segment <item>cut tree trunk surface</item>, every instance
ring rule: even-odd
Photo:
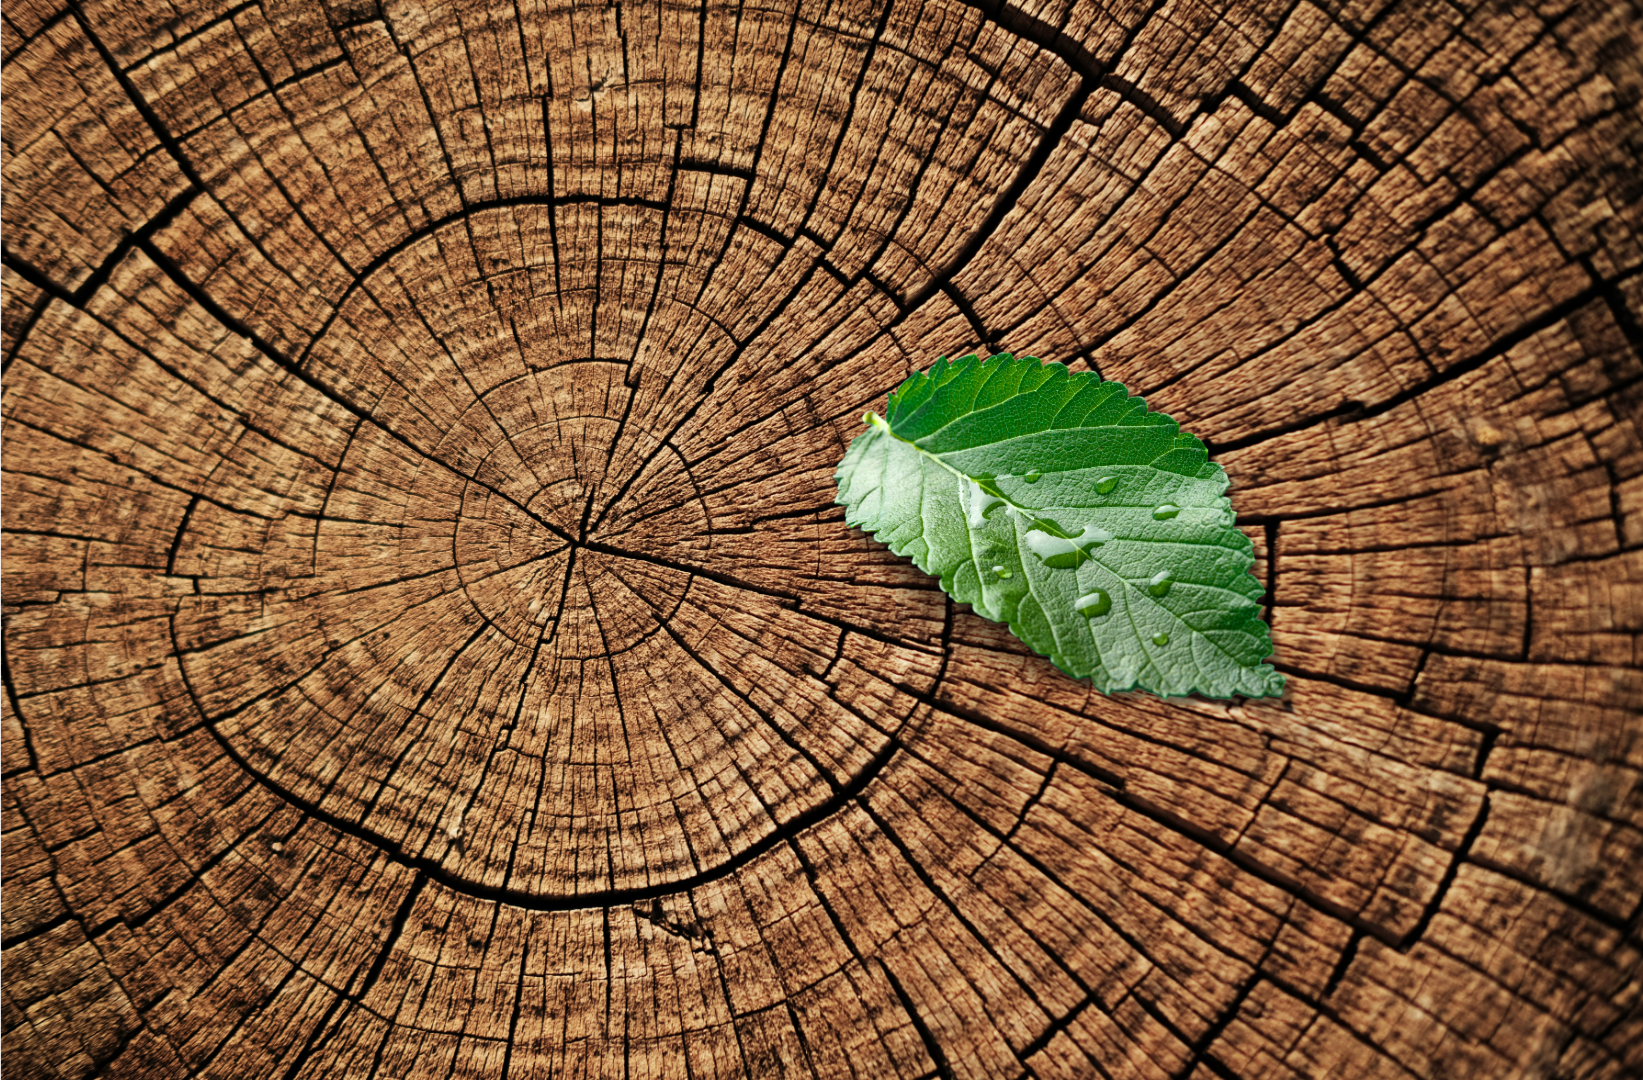
[[[1551,6],[1154,2],[631,4],[80,0],[9,0],[4,11],[4,1049],[8,1076],[178,1077],[1617,1077],[1643,1071],[1643,116],[1643,13],[1610,0]],[[831,472],[870,408],[913,369],[979,349],[1033,354],[1118,379],[1209,442],[1259,555],[1285,697],[1244,703],[1095,694],[945,596],[909,563],[843,525]]]

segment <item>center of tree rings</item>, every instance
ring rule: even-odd
[[[195,508],[179,543],[179,564],[206,568],[174,621],[184,680],[223,746],[263,783],[335,826],[460,888],[531,904],[581,906],[713,877],[779,843],[792,822],[827,815],[886,758],[894,723],[872,722],[839,704],[819,677],[843,645],[842,633],[706,567],[716,565],[708,495],[668,436],[693,403],[662,381],[646,389],[627,357],[596,354],[593,327],[621,312],[576,311],[575,264],[552,269],[544,219],[532,206],[486,210],[424,234],[362,277],[302,363],[337,403],[336,471],[321,505],[301,514],[271,508],[266,520],[228,516],[208,503]],[[258,567],[255,580],[219,572],[229,553]],[[494,250],[472,237],[511,236]]]

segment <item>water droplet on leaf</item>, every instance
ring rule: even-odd
[[[1076,612],[1087,618],[1094,618],[1106,614],[1111,608],[1111,598],[1105,590],[1097,589],[1091,592],[1081,595],[1075,599],[1073,605]]]
[[[1119,481],[1117,477],[1104,477],[1096,481],[1095,488],[1098,493],[1103,495],[1111,493],[1118,485]]]
[[[1164,597],[1169,591],[1174,582],[1171,572],[1166,570],[1158,572],[1149,579],[1146,591],[1153,597]]]
[[[1013,572],[1003,565],[994,565],[992,568],[997,577],[1003,580],[1007,580],[1013,577]]]
[[[1088,550],[1112,539],[1112,533],[1092,525],[1086,525],[1073,537],[1060,537],[1038,528],[1030,529],[1025,535],[1025,540],[1030,551],[1046,566],[1055,569],[1073,568],[1090,555]]]
[[[1172,519],[1178,515],[1181,508],[1171,503],[1165,503],[1155,508],[1153,512],[1153,517],[1157,520],[1165,520]]]
[[[1031,470],[1022,476],[1026,483],[1031,484],[1035,483],[1043,476],[1042,472],[1035,470]]]
[[[966,513],[968,524],[971,529],[982,529],[986,523],[986,514],[995,507],[1003,504],[1005,500],[984,490],[973,480],[969,480],[961,491],[963,505]]]
[[[1155,644],[1161,646],[1168,645],[1171,636],[1167,633],[1159,633],[1154,635],[1152,639]]]

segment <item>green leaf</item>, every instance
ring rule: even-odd
[[[1116,383],[1033,358],[1001,355],[937,361],[928,371],[910,376],[888,399],[885,417],[866,413],[867,430],[855,439],[835,473],[848,524],[868,531],[939,580],[943,591],[987,618],[1007,623],[1014,634],[1073,677],[1089,676],[1104,693],[1141,688],[1163,696],[1195,692],[1214,697],[1278,695],[1284,679],[1263,661],[1271,652],[1270,632],[1257,614],[1262,588],[1252,574],[1252,542],[1235,527],[1225,474],[1198,439]]]

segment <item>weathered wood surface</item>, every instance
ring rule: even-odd
[[[1624,4],[1250,3],[796,4],[668,6],[253,0],[226,8],[129,0],[9,0],[4,11],[4,1047],[7,1076],[435,1077],[580,1076],[1622,1077],[1643,1070],[1643,426],[1643,15]],[[1242,704],[1091,695],[841,523],[830,472],[867,408],[916,365],[983,345],[1097,366],[1204,436],[1227,467],[1269,585],[1285,701]]]

